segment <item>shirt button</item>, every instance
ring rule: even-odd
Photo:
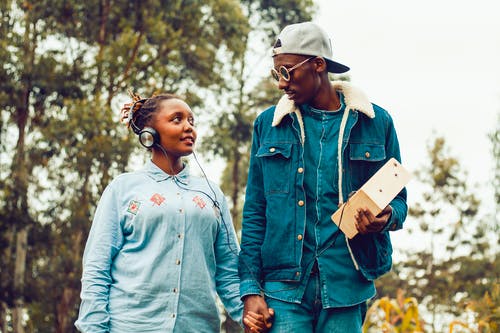
[[[180,240],[182,238],[182,234],[178,234],[177,236]]]
[[[273,147],[268,150],[272,153],[275,152],[276,149]]]
[[[297,171],[299,172],[297,173],[301,173],[299,174],[303,173],[304,169],[301,167],[299,167]]]
[[[300,276],[300,272],[298,270],[295,274],[296,276]]]
[[[180,265],[180,261],[181,262],[178,258],[176,261],[176,265]]]
[[[302,207],[303,205],[304,207],[304,201],[303,200],[299,200],[298,203],[298,205]]]
[[[303,237],[300,233],[297,237],[297,238],[299,241],[303,239]]]
[[[170,316],[173,318],[177,317],[176,316],[176,314],[174,313]]]
[[[365,152],[365,156],[366,158],[370,158],[370,154],[367,150],[367,152]]]
[[[181,213],[183,213],[183,209],[181,208],[179,209],[179,213],[183,214]]]
[[[177,293],[177,288],[173,288],[172,292],[173,290],[173,293]]]

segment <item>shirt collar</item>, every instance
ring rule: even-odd
[[[164,181],[170,179],[174,179],[185,185],[189,184],[189,168],[187,164],[183,162],[183,168],[178,174],[174,175],[170,175],[162,170],[155,164],[149,159],[143,169],[148,175],[150,177],[154,180],[158,182]]]

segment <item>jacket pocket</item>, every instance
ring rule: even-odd
[[[356,143],[351,143],[349,152],[351,160],[364,161],[368,162],[373,161],[373,162],[385,160],[386,157],[385,146],[381,144]]]
[[[349,159],[351,191],[359,189],[385,162],[386,158],[386,153],[385,146],[381,144],[363,143],[351,143],[349,149]]]
[[[266,194],[279,193],[288,193],[289,191],[290,174],[291,166],[292,143],[267,143],[259,147],[256,156],[260,159],[262,167],[264,190]]]

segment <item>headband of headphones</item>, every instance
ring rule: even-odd
[[[134,110],[137,104],[140,103],[141,105],[141,106],[139,108],[139,110],[143,103],[147,101],[147,99],[140,99],[135,101],[134,101],[129,110],[128,115],[128,123],[131,127],[135,134],[139,135],[141,131],[141,129],[136,126],[133,120],[134,114]]]

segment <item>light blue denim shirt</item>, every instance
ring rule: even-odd
[[[216,298],[218,294],[227,310],[234,320],[241,322],[242,306],[239,296],[239,281],[237,267],[237,259],[239,248],[225,198],[219,187],[212,183],[210,187],[204,178],[190,176],[187,167],[173,178],[149,161],[143,170],[120,175],[112,181],[103,193],[95,214],[83,258],[83,270],[80,313],[75,325],[81,332],[220,332],[220,321]],[[212,199],[217,201],[216,207]]]

